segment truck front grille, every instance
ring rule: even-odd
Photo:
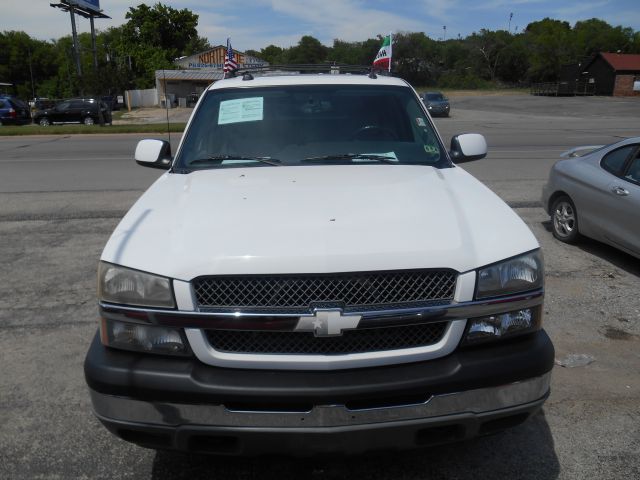
[[[303,332],[208,330],[205,333],[210,344],[215,350],[228,353],[249,354],[333,355],[395,350],[405,349],[433,345],[442,339],[446,331],[448,322],[438,322],[425,324],[346,330],[341,336],[317,337],[312,332]]]
[[[324,274],[299,274],[201,277],[194,280],[193,285],[199,309],[251,310],[310,311],[314,308],[342,308],[347,311],[392,308],[400,308],[438,303],[449,303],[453,298],[456,283],[457,271],[442,269],[438,270],[418,270]]]

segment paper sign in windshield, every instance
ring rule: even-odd
[[[249,98],[221,101],[219,109],[218,125],[243,122],[258,121],[263,120],[263,97],[253,97]]]
[[[361,162],[367,162],[371,160],[366,158],[367,154],[368,155],[375,157],[385,157],[389,160],[392,161],[398,161],[397,157],[395,153],[396,152],[390,151],[392,152],[380,153],[364,153],[360,154],[362,158],[356,158],[352,160],[354,163]]]

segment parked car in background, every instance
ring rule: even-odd
[[[33,100],[33,102],[31,102],[33,106],[33,110],[36,111],[50,109],[54,107],[58,101],[52,99],[44,98],[38,98]]]
[[[22,125],[31,123],[31,116],[29,106],[21,100],[11,95],[0,95],[0,125]]]
[[[450,104],[448,98],[444,97],[443,93],[437,92],[426,92],[421,94],[421,98],[431,116],[441,116],[448,117],[450,112]]]
[[[92,125],[100,122],[101,115],[105,124],[111,124],[112,120],[111,112],[109,108],[104,102],[91,98],[72,98],[60,102],[52,108],[38,111],[34,114],[33,121],[42,126],[46,126],[57,123],[83,123],[86,125]]]
[[[609,145],[596,148],[592,146],[573,149],[562,155],[571,157],[557,162],[552,169],[547,183],[543,188],[542,200],[545,208],[551,217],[553,236],[566,243],[575,243],[583,235],[608,244],[640,258],[640,137],[634,137]],[[591,151],[582,156],[573,156],[583,148]]]

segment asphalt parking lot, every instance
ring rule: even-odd
[[[592,240],[573,247],[556,242],[549,231],[548,218],[539,203],[540,190],[560,152],[576,145],[610,143],[621,137],[640,135],[640,99],[552,98],[513,95],[452,98],[452,117],[435,120],[446,142],[454,133],[478,131],[487,137],[490,149],[489,158],[463,166],[500,195],[530,226],[544,249],[546,269],[545,327],[555,344],[558,363],[575,353],[590,356],[592,363],[574,368],[555,366],[551,394],[542,412],[525,424],[499,435],[421,451],[380,454],[356,457],[295,460],[284,458],[235,459],[201,457],[145,450],[113,438],[93,417],[82,371],[83,358],[96,328],[95,272],[100,251],[122,214],[161,172],[136,166],[132,157],[138,135],[0,137],[0,264],[3,270],[0,285],[0,479],[128,478],[312,479],[481,479],[486,478],[527,479],[640,479],[640,261]]]

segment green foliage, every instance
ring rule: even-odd
[[[382,41],[380,37],[376,39],[371,39],[361,42],[347,42],[335,38],[332,48],[328,51],[327,61],[352,65],[369,65],[377,53]]]
[[[495,87],[495,84],[472,73],[466,73],[461,74],[453,73],[445,73],[440,78],[437,85],[439,88],[472,90],[481,89],[490,89]]]
[[[81,77],[77,74],[71,37],[67,36],[47,42],[33,39],[23,32],[10,31],[0,32],[0,81],[14,83],[14,93],[25,99],[34,96],[60,98],[78,95],[122,94],[125,89],[153,87],[155,70],[175,68],[173,59],[206,50],[211,47],[207,39],[197,35],[198,15],[187,9],[175,9],[160,2],[151,6],[144,4],[129,8],[124,25],[98,32],[96,41],[98,66],[95,70],[90,34],[79,34]],[[485,88],[502,83],[522,85],[531,82],[556,80],[562,64],[579,62],[585,57],[601,51],[620,51],[624,53],[640,53],[640,32],[620,26],[614,27],[599,19],[580,20],[573,27],[567,22],[546,18],[529,24],[522,33],[514,34],[503,30],[493,31],[483,29],[463,39],[436,41],[422,32],[401,32],[394,34],[392,69],[395,74],[416,85],[456,88]],[[335,39],[329,48],[315,38],[305,34],[295,46],[284,48],[271,44],[259,50],[245,52],[273,64],[301,63],[306,64],[332,62],[370,66],[382,42],[382,36],[357,42]]]
[[[134,133],[152,133],[163,134],[167,132],[167,123],[159,124],[138,124],[108,125],[102,126],[96,125],[88,126],[79,124],[73,125],[56,125],[44,127],[37,125],[13,126],[4,126],[0,127],[0,136],[48,135],[89,134],[111,134]],[[180,133],[184,131],[186,123],[169,123],[169,131]]]
[[[272,64],[280,64],[284,63],[283,56],[284,50],[280,47],[273,45],[269,45],[256,53],[256,56]]]
[[[441,74],[442,64],[441,56],[439,50],[438,42],[431,39],[422,32],[401,32],[394,35],[393,40],[393,46],[392,69],[400,76],[413,84],[429,85],[434,83]]]
[[[315,64],[325,62],[327,58],[328,48],[321,44],[319,40],[311,36],[303,36],[296,46],[289,48],[284,55],[285,63],[294,64]]]
[[[14,93],[25,99],[34,97],[62,98],[78,95],[89,96],[119,93],[132,88],[150,88],[155,84],[154,71],[163,68],[174,68],[173,60],[179,56],[192,54],[210,48],[208,40],[197,35],[198,16],[187,9],[179,10],[156,2],[152,7],[143,4],[130,8],[126,16],[127,22],[121,26],[98,32],[96,36],[96,53],[98,68],[94,68],[92,44],[90,34],[82,33],[78,37],[82,76],[78,77],[71,36],[67,36],[48,42],[32,39],[24,32],[5,31],[0,33],[0,81],[13,83],[16,87]]]
[[[575,61],[571,45],[571,28],[569,23],[546,18],[538,22],[534,22],[528,25],[525,32],[530,50],[529,60],[530,64],[528,75],[532,81],[552,81],[558,78],[561,65]]]
[[[599,19],[593,18],[588,20],[577,22],[573,29],[574,54],[579,55],[588,56],[600,52],[613,52],[620,51],[623,53],[629,53],[632,47],[634,34],[633,30],[629,28],[624,28],[620,26],[612,27],[607,23]]]

